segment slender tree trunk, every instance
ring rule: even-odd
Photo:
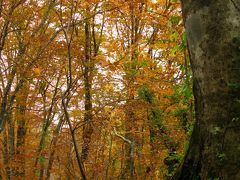
[[[9,170],[10,172],[9,161],[9,154],[8,150],[7,137],[7,132],[5,131],[3,131],[3,159],[4,157],[3,161],[5,168],[6,173],[5,178],[9,180],[10,178],[10,174]]]
[[[124,169],[124,171],[123,172],[127,174],[121,174],[120,180],[121,179],[128,179],[133,180],[134,178],[134,167],[135,151],[135,145],[134,141],[132,141],[121,135],[117,133],[115,129],[114,128],[115,134],[116,136],[122,139],[125,143],[129,144],[130,148],[129,147],[129,152],[127,152],[129,157],[126,161],[126,163],[125,168],[129,168],[128,169]]]
[[[127,70],[126,68],[126,79],[128,83],[127,92],[127,98],[125,114],[126,121],[125,124],[125,129],[126,133],[125,135],[126,139],[127,139],[133,143],[135,142],[134,131],[136,126],[135,122],[135,118],[133,106],[134,101],[135,97],[135,87],[134,82],[136,81],[134,72],[136,69],[137,54],[137,39],[139,26],[136,22],[136,9],[135,5],[138,7],[139,4],[134,4],[134,2],[129,2],[130,20],[130,28],[131,26],[130,33],[130,40],[129,38],[130,44],[129,42],[130,57],[131,61]],[[126,179],[130,178],[133,179],[134,165],[134,160],[132,154],[131,155],[132,151],[131,143],[125,143],[125,155],[124,168],[121,173],[121,179]]]
[[[92,77],[93,63],[91,59],[91,39],[90,24],[89,19],[86,19],[85,24],[85,60],[83,64],[84,64],[84,74],[83,72],[84,80],[84,87],[85,93],[84,100],[85,106],[84,121],[85,125],[83,127],[83,140],[82,155],[82,159],[84,162],[87,158],[89,153],[89,148],[91,140],[91,136],[93,132],[92,121],[93,116],[92,113],[92,87]],[[89,13],[90,9],[88,7],[87,11],[87,15],[89,15]]]
[[[9,116],[7,124],[8,129],[7,136],[7,141],[8,153],[9,163],[10,161],[8,175],[10,178],[11,179],[14,174],[14,169],[11,163],[12,161],[13,163],[13,159],[15,154],[15,124],[12,118],[12,116],[13,115]],[[12,112],[10,113],[11,115],[12,113]]]
[[[128,106],[128,107],[125,113],[126,115],[125,129],[126,131],[125,136],[129,141],[128,143],[126,140],[125,146],[125,150],[124,152],[125,154],[124,168],[121,173],[121,179],[129,179],[127,178],[133,179],[134,167],[134,153],[135,153],[133,149],[134,145],[133,145],[135,141],[134,134],[135,123],[135,118],[134,113],[132,107],[130,107],[131,104],[134,99],[134,97],[133,96],[129,96],[131,97],[131,102],[127,102]]]
[[[77,161],[81,175],[81,176],[83,180],[87,180],[87,179],[83,163],[81,159],[81,157],[79,153],[79,149],[78,146],[77,141],[74,130],[71,123],[69,115],[67,108],[67,106],[66,101],[65,103],[63,98],[62,103],[63,105],[65,118],[69,126],[69,128],[71,135],[73,143],[76,156]]]
[[[83,139],[82,154],[81,154],[83,163],[88,157],[89,152],[89,148],[91,141],[91,137],[94,129],[93,128],[92,119],[93,121],[93,114],[92,93],[92,89],[93,73],[95,64],[94,60],[98,54],[100,45],[102,41],[104,23],[105,21],[104,15],[102,20],[101,29],[97,37],[96,31],[95,18],[99,20],[99,19],[94,16],[91,15],[93,14],[97,14],[97,12],[98,4],[96,4],[93,10],[91,7],[87,7],[86,12],[86,16],[84,28],[85,34],[85,58],[83,62],[83,73],[84,91],[85,89],[84,97],[84,101],[85,109],[84,118],[83,135]]]
[[[46,171],[46,180],[49,180],[50,178],[52,168],[54,160],[55,150],[56,152],[56,147],[59,135],[61,131],[61,128],[64,122],[64,119],[63,114],[60,118],[56,128],[55,129],[53,133],[53,137],[51,143],[49,157],[48,165]]]
[[[37,151],[36,157],[34,165],[34,172],[36,173],[40,157],[41,158],[45,158],[42,156],[42,152],[45,148],[46,144],[46,139],[48,134],[48,130],[51,124],[55,114],[54,113],[54,108],[57,102],[56,95],[57,97],[58,91],[58,85],[61,76],[59,76],[57,80],[56,87],[55,85],[54,93],[52,98],[51,103],[48,109],[46,107],[46,89],[43,90],[42,94],[43,98],[44,110],[44,122],[42,128],[42,132],[39,144]],[[44,175],[44,162],[41,162],[40,173],[40,180]]]
[[[18,162],[19,164],[16,171],[16,175],[21,177],[24,178],[25,176],[25,144],[26,126],[26,110],[27,102],[29,91],[29,85],[26,83],[24,87],[20,90],[18,99],[17,97],[16,99],[16,103],[17,109],[16,115],[17,121],[17,135],[16,150],[16,154],[18,158]]]
[[[109,150],[108,155],[108,159],[106,165],[106,167],[105,180],[109,179],[108,178],[109,170],[109,166],[110,168],[114,168],[110,165],[112,165],[112,151],[113,139],[111,134],[110,136],[109,145],[110,143],[109,147],[110,145],[108,152]]]
[[[187,180],[196,179],[206,179],[237,180],[240,176],[239,164],[240,160],[240,102],[240,49],[239,51],[240,44],[240,0],[198,0],[192,1],[186,0],[182,0],[183,14],[188,39],[188,43],[191,60],[191,64],[193,72],[193,89],[195,100],[196,122],[194,128],[190,145],[180,172],[176,174],[175,179]]]

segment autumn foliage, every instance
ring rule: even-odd
[[[190,133],[193,113],[191,86],[191,75],[186,48],[186,38],[183,32],[183,23],[180,16],[181,11],[179,2],[175,0],[106,0],[41,0],[0,0],[0,133],[0,179],[132,179],[165,179],[171,177],[180,164],[187,144],[187,138]]]

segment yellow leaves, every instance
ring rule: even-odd
[[[40,68],[33,68],[33,71],[36,76],[40,76],[42,71],[41,70]]]
[[[51,92],[47,92],[46,94],[46,98],[47,97],[51,99],[52,99],[53,95]]]
[[[136,82],[140,85],[144,84],[146,81],[143,77],[138,77],[140,76],[136,77]]]
[[[112,85],[110,84],[106,84],[104,88],[106,91],[113,91],[114,89]]]
[[[99,0],[87,0],[88,3],[92,3],[95,4],[99,2]]]
[[[176,62],[180,53],[176,45],[181,41],[181,35],[180,22],[178,16],[173,16],[170,22],[176,26],[166,26],[170,16],[177,12],[170,8],[174,12],[164,12],[166,0],[147,0],[144,5],[141,0],[113,0],[105,2],[97,0],[75,1],[63,0],[50,13],[39,32],[32,37],[32,30],[38,26],[47,8],[48,1],[43,2],[40,9],[39,2],[24,10],[20,6],[18,12],[13,16],[16,27],[19,32],[18,37],[13,33],[9,33],[4,52],[8,61],[5,65],[17,62],[17,75],[22,73],[22,67],[26,67],[27,61],[31,60],[32,64],[28,71],[27,77],[30,81],[30,92],[24,91],[17,94],[16,101],[19,105],[27,105],[27,115],[23,114],[30,121],[27,125],[31,131],[28,134],[32,141],[26,141],[30,150],[35,152],[36,148],[28,145],[36,146],[40,139],[36,139],[35,132],[41,132],[44,116],[43,107],[54,119],[49,128],[50,134],[54,131],[63,111],[61,103],[64,91],[70,79],[70,69],[72,77],[72,87],[69,93],[65,98],[69,98],[68,110],[73,126],[83,122],[83,117],[85,113],[84,101],[86,88],[83,81],[86,74],[90,77],[92,85],[90,89],[92,96],[91,100],[92,106],[94,131],[92,135],[92,142],[90,146],[89,161],[95,166],[88,165],[89,173],[95,172],[97,161],[105,163],[105,160],[111,161],[116,158],[115,168],[109,166],[109,173],[114,170],[115,177],[108,177],[114,179],[119,175],[121,167],[117,165],[125,155],[121,153],[124,142],[118,139],[112,139],[112,130],[114,126],[121,135],[129,134],[136,138],[136,146],[142,141],[141,158],[136,157],[136,166],[145,168],[154,163],[154,168],[163,165],[162,160],[168,155],[168,151],[164,152],[163,148],[155,149],[157,153],[151,154],[150,136],[151,124],[149,120],[149,113],[151,109],[156,107],[162,110],[164,126],[172,128],[171,132],[183,137],[181,133],[173,128],[179,121],[173,114],[180,105],[173,104],[169,99],[163,96],[173,94],[172,84],[171,80],[177,72]],[[58,153],[62,165],[59,169],[64,170],[65,163],[68,159],[61,154],[67,149],[71,150],[72,146],[67,126],[63,125],[63,131],[59,132]],[[90,62],[86,62],[87,66],[93,65],[92,69],[88,69],[90,73],[84,73],[83,62],[85,58],[86,48],[85,44],[86,34],[84,30],[84,21],[85,17],[89,22],[91,31],[89,41],[91,58]],[[146,83],[154,94],[154,99],[151,103],[140,101],[137,92],[138,88]],[[18,52],[18,43],[28,44],[23,61],[18,61],[14,52]],[[70,49],[62,31],[46,46],[52,36],[62,26],[71,40]],[[78,128],[75,132],[80,145],[82,141],[82,128]],[[158,111],[154,112],[157,120],[159,126],[160,116]],[[55,170],[56,175],[60,177],[62,170]],[[54,103],[52,113],[49,109],[52,101]],[[163,139],[159,138],[156,144],[161,145]],[[153,172],[154,177],[160,176],[160,172]],[[17,20],[22,13],[25,19],[19,19],[20,25]],[[101,23],[104,18],[103,31],[101,33]],[[112,145],[105,142],[109,139],[113,140]],[[143,178],[136,168],[139,179]],[[69,65],[69,57],[71,57],[71,69]],[[18,119],[22,116],[12,114]],[[59,76],[59,85],[55,84]],[[133,11],[128,7],[133,4]],[[103,172],[99,165],[98,171]],[[172,49],[172,56],[168,55]],[[95,153],[101,151],[102,155]],[[53,93],[56,88],[57,94]],[[28,162],[33,161],[29,158]],[[94,51],[99,48],[98,52]],[[112,154],[108,154],[111,150]]]
[[[104,55],[97,55],[95,58],[96,62],[100,64],[102,66],[107,66],[109,63]]]
[[[116,71],[117,69],[117,67],[113,64],[115,63],[109,65],[109,69],[112,71]]]
[[[75,109],[71,111],[70,116],[75,117],[79,117],[83,115],[84,111],[80,109]]]

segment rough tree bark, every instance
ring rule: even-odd
[[[240,0],[182,0],[183,15],[188,39],[188,43],[193,73],[193,90],[195,99],[196,121],[191,140],[189,149],[186,155],[185,160],[182,166],[182,170],[176,175],[175,179],[185,180],[200,179],[236,180],[240,178],[240,92],[240,30]]]

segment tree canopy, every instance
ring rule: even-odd
[[[188,148],[188,139],[191,135],[194,119],[194,109],[192,91],[192,76],[187,48],[186,34],[183,27],[180,2],[173,0],[65,0],[0,0],[0,140],[0,179],[132,179],[166,179],[172,177],[181,164],[185,152]]]

